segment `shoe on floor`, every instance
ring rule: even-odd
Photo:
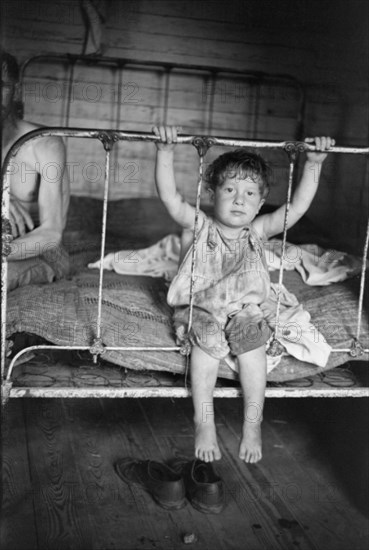
[[[182,508],[186,505],[185,490],[184,482],[181,474],[176,472],[167,465],[159,462],[148,460],[139,460],[128,457],[118,460],[115,464],[115,469],[120,478],[128,484],[138,484],[148,491],[156,502],[162,507],[169,510],[177,510]]]
[[[186,489],[186,496],[194,508],[203,513],[216,514],[221,512],[224,507],[224,492],[223,481],[216,473],[211,463],[207,463],[197,459],[187,462],[180,459],[171,463],[172,468],[176,471],[182,473]]]

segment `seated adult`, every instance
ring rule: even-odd
[[[9,220],[11,231],[10,253],[8,257],[8,275],[7,286],[8,290],[33,283],[47,283],[67,275],[69,271],[69,260],[68,255],[61,245],[63,231],[65,227],[70,195],[68,172],[66,168],[65,147],[62,139],[57,137],[40,137],[25,143],[10,163],[10,193]],[[31,131],[41,127],[22,119],[21,106],[19,99],[19,69],[16,59],[6,52],[1,51],[2,89],[2,107],[1,114],[2,136],[2,163],[10,148],[19,138]]]

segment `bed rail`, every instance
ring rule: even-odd
[[[165,348],[142,347],[138,348],[124,347],[106,347],[101,338],[101,316],[103,285],[103,260],[105,253],[105,242],[108,199],[110,154],[116,141],[153,142],[160,140],[155,135],[142,132],[125,132],[118,130],[108,130],[53,127],[45,127],[33,131],[21,137],[10,149],[4,161],[2,172],[3,189],[2,198],[2,219],[6,221],[9,213],[10,165],[11,160],[25,143],[36,138],[49,136],[86,138],[100,140],[105,150],[105,171],[100,260],[97,324],[95,337],[89,346],[33,346],[20,351],[12,360],[6,372],[6,322],[2,322],[2,354],[1,358],[2,402],[4,403],[11,397],[188,397],[191,391],[186,387],[178,388],[43,388],[17,388],[12,386],[12,372],[18,358],[27,351],[39,349],[89,350],[95,361],[107,351],[153,350],[178,351],[187,356],[189,350],[177,346]],[[211,146],[246,147],[280,149],[286,152],[289,160],[289,180],[282,247],[282,258],[285,252],[288,214],[294,171],[299,151],[315,151],[315,146],[299,141],[265,141],[236,139],[224,137],[180,135],[177,143],[191,145],[196,148],[200,159],[196,207],[197,214],[199,210],[202,181],[202,164],[207,151]],[[334,388],[318,389],[285,387],[287,388],[267,388],[266,393],[267,397],[337,397],[341,396],[362,397],[369,397],[369,388]],[[351,348],[333,349],[333,353],[345,353],[355,357],[369,353],[369,349],[364,349],[360,342],[361,323],[369,234],[369,219],[363,253],[356,336],[353,340]],[[7,257],[10,248],[3,239],[2,262],[2,303],[3,319],[6,319]],[[330,153],[340,153],[369,155],[369,147],[337,147],[331,148]],[[239,388],[216,388],[215,397],[237,397],[241,394]],[[280,299],[278,294],[276,328],[273,341],[278,345],[278,314]],[[283,280],[283,262],[280,263],[279,287]],[[190,325],[193,300],[193,283],[190,298]],[[196,215],[194,247],[196,249],[197,216]],[[192,269],[192,284],[194,279],[194,269]]]

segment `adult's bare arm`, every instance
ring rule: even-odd
[[[47,250],[57,247],[61,242],[65,219],[63,208],[63,193],[68,192],[63,185],[63,180],[65,169],[65,148],[63,142],[60,138],[51,137],[38,140],[35,145],[35,158],[40,168],[40,182],[38,194],[38,206],[40,225],[32,230],[14,239],[11,244],[11,251],[8,260],[20,260],[40,255]]]

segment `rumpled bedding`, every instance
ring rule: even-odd
[[[300,360],[322,367],[326,367],[331,348],[317,328],[311,323],[310,315],[298,301],[296,297],[282,285],[280,290],[281,298],[278,339],[285,349],[286,353]],[[362,263],[359,258],[333,250],[324,251],[318,244],[297,246],[286,242],[284,269],[289,270],[295,269],[301,276],[306,284],[320,286],[343,280],[360,272]],[[154,277],[163,277],[170,282],[177,273],[180,250],[180,238],[172,233],[150,247],[139,250],[123,250],[109,254],[103,258],[103,269],[112,270],[119,274],[144,275]],[[265,244],[265,253],[269,269],[274,270],[280,268],[282,253],[282,241],[274,239]],[[275,312],[278,293],[277,285],[272,285],[272,291],[268,302],[262,308],[266,320],[274,331],[276,321]],[[269,373],[277,366],[282,356],[282,352],[278,357],[267,355],[268,361],[267,367]],[[226,359],[227,364],[234,370],[238,370],[237,360],[229,355]],[[88,264],[89,268],[100,268],[100,261]]]
[[[362,259],[344,252],[331,249],[327,250],[315,244],[307,244],[297,245],[287,242],[283,264],[283,269],[288,270],[296,270],[301,276],[304,283],[313,286],[322,286],[345,280],[361,272],[362,266]],[[265,252],[269,270],[279,270],[281,264],[282,250],[282,241],[276,239],[272,239],[265,244]],[[369,266],[368,259],[365,267]]]
[[[161,202],[156,197],[115,201],[108,204],[106,254],[112,258],[130,269],[130,275],[120,275],[113,270],[104,272],[102,311],[102,339],[105,346],[173,346],[175,342],[171,319],[171,310],[166,302],[167,287],[164,279],[131,274],[140,262],[145,263],[137,252],[150,248],[169,234],[173,235],[180,230],[169,217]],[[96,333],[99,274],[97,270],[85,268],[89,263],[94,262],[100,255],[102,200],[71,196],[67,227],[63,241],[70,255],[72,272],[70,278],[46,285],[32,285],[14,290],[8,294],[6,335],[10,338],[17,333],[25,332],[38,336],[56,345],[90,346]],[[283,284],[311,316],[310,321],[315,328],[311,334],[319,341],[318,334],[333,348],[350,348],[356,333],[360,277],[355,276],[343,281],[323,286],[311,286],[303,283],[301,275],[295,269],[284,272]],[[161,371],[181,374],[185,372],[186,358],[175,351],[133,352],[108,351],[101,357],[109,362],[127,369]],[[281,383],[322,373],[352,360],[368,360],[368,354],[352,358],[349,354],[332,352],[325,367],[320,367],[288,355],[277,357],[278,364],[268,374],[268,381]],[[367,302],[364,303],[360,341],[364,348],[369,348],[369,330]],[[237,381],[237,372],[224,361],[220,364],[219,377]],[[170,279],[170,266],[178,263],[168,254],[170,262],[163,272]],[[272,283],[278,282],[278,271],[271,271]],[[295,325],[290,325],[292,341],[296,335]],[[117,251],[128,250],[127,255],[117,256]],[[167,241],[169,250],[175,253],[175,247]]]
[[[154,277],[164,277],[166,281],[171,281],[177,273],[180,253],[180,239],[178,235],[170,234],[151,246],[144,249],[132,250],[123,250],[107,254],[103,260],[103,269],[112,270],[121,275],[144,275]],[[100,260],[88,264],[88,268],[100,268]]]
[[[83,269],[71,278],[46,285],[33,285],[16,289],[8,296],[7,337],[11,337],[14,333],[23,332],[34,334],[56,345],[90,346],[96,333],[99,275],[97,270]],[[104,273],[104,284],[102,308],[102,341],[107,346],[175,346],[170,307],[166,303],[167,286],[163,278],[120,275],[111,270]],[[285,273],[285,284],[304,305],[311,315],[311,322],[332,348],[349,348],[355,335],[357,312],[358,281],[353,279],[325,287],[310,287],[301,283],[301,278],[294,270]],[[153,351],[145,352],[133,351],[106,351],[102,358],[112,363],[129,369],[140,370],[166,371],[181,374],[185,372],[186,358],[177,352]],[[351,360],[350,355],[331,352],[326,367],[319,367],[305,361],[299,361],[289,355],[282,356],[276,367],[268,373],[267,380],[271,382],[282,382],[315,375]],[[219,377],[237,381],[238,374],[223,360],[220,365]],[[369,327],[367,316],[363,316],[361,341],[364,347],[369,347]],[[361,360],[368,359],[366,354]]]
[[[335,250],[326,250],[315,244],[296,245],[287,242],[285,256],[283,263],[284,270],[296,270],[301,276],[305,284],[313,286],[322,286],[341,281],[360,273],[362,266],[361,258]],[[123,250],[111,253],[105,256],[103,260],[103,268],[121,274],[138,274],[156,277],[163,277],[169,281],[173,278],[177,271],[180,251],[180,239],[178,235],[170,234],[148,248],[137,250]],[[279,270],[281,264],[282,248],[282,240],[273,239],[265,243],[265,255],[269,270]],[[88,264],[88,268],[99,268],[101,260]]]

